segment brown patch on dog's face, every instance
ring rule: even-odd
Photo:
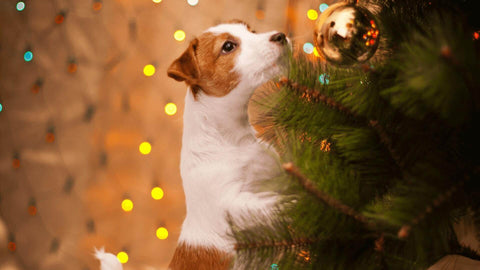
[[[233,36],[227,33],[216,35],[207,32],[192,41],[186,51],[177,59],[172,64],[167,71],[168,75],[178,81],[185,81],[191,88],[195,96],[200,90],[208,95],[221,97],[226,95],[238,85],[239,79],[239,74],[234,71],[235,62],[237,56],[240,52],[241,46],[239,38]]]

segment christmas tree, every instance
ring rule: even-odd
[[[480,259],[479,243],[468,245],[462,242],[456,228],[463,222],[472,221],[476,239],[480,239],[480,142],[480,62],[479,19],[475,17],[474,1],[371,0],[339,3],[322,12],[314,32],[316,57],[290,56],[288,75],[278,80],[267,93],[258,96],[255,101],[264,114],[256,124],[261,127],[263,139],[275,145],[283,163],[285,175],[278,179],[268,179],[262,187],[283,194],[275,220],[258,217],[254,225],[246,227],[236,220],[232,221],[233,234],[236,239],[237,263],[245,269],[425,269],[450,253],[474,260]]]

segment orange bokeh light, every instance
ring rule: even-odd
[[[55,19],[55,23],[58,24],[64,23],[63,22],[65,18],[63,14],[59,14],[57,15],[56,15]]]
[[[46,135],[46,142],[49,143],[53,143],[55,140],[55,136],[52,132],[48,132]]]
[[[102,7],[102,3],[100,2],[94,2],[92,6],[93,10],[95,11],[99,11]]]
[[[13,160],[12,164],[13,168],[14,168],[16,169],[20,167],[20,160],[16,158],[14,159]]]
[[[69,64],[67,68],[68,72],[71,73],[75,73],[77,70],[77,64],[75,63],[69,63]]]
[[[9,251],[14,252],[16,249],[16,243],[12,241],[11,240],[8,244],[8,250],[11,250]]]
[[[36,206],[32,205],[31,204],[28,208],[28,212],[31,216],[35,216],[37,212],[37,210]]]

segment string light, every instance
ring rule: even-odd
[[[33,54],[32,51],[28,50],[24,53],[24,59],[26,62],[30,62],[33,58]]]
[[[324,12],[329,6],[329,5],[325,3],[321,3],[323,4],[320,4],[319,8],[320,12]]]
[[[28,212],[31,216],[35,216],[37,213],[37,209],[36,204],[34,199],[31,199],[31,200],[28,207]]]
[[[164,195],[164,194],[163,190],[159,187],[154,187],[151,191],[151,195],[153,199],[158,200],[162,199]]]
[[[265,18],[265,14],[264,10],[260,9],[256,10],[256,11],[255,15],[257,19],[262,20]]]
[[[128,212],[132,211],[133,207],[133,202],[129,199],[124,199],[121,204],[122,209],[126,212]]]
[[[159,3],[163,0],[151,0],[155,3]]]
[[[16,243],[14,241],[10,241],[8,244],[8,250],[12,251],[10,252],[15,252],[16,250]]]
[[[179,30],[175,31],[174,35],[174,39],[178,41],[182,41],[185,40],[186,36],[185,32],[182,30]]]
[[[139,150],[141,154],[146,155],[150,153],[152,148],[151,144],[148,142],[142,142],[139,146]]]
[[[117,259],[123,264],[127,263],[129,259],[128,254],[126,252],[122,251],[117,254]]]
[[[167,239],[168,237],[168,230],[166,229],[167,228],[161,227],[156,230],[156,235],[158,239],[163,240]]]
[[[17,12],[18,10],[19,12],[24,10],[26,5],[25,4],[23,1],[19,1],[16,5]]]
[[[60,24],[64,22],[65,17],[65,13],[63,11],[61,12],[55,16],[55,22],[56,24]]]
[[[199,0],[187,0],[188,4],[191,6],[196,6],[199,2]]]
[[[321,143],[320,150],[325,152],[329,152],[331,149],[331,143],[330,143],[325,139],[321,141]]]
[[[156,70],[155,68],[156,67],[151,64],[148,64],[144,66],[143,72],[145,76],[149,77],[154,75]]]
[[[307,43],[304,44],[303,49],[305,53],[309,54],[313,53],[314,49],[314,47],[312,43],[307,42]]]
[[[94,0],[93,5],[92,3],[92,8],[94,11],[98,11],[101,10],[102,6],[102,2],[99,0]]]
[[[52,132],[47,132],[47,133],[45,138],[47,143],[53,143],[55,140],[55,134]]]
[[[309,9],[307,12],[307,17],[311,20],[316,20],[318,18],[318,14],[316,10],[312,9]]]
[[[171,116],[175,115],[177,111],[177,107],[176,104],[172,103],[167,103],[165,106],[165,113],[170,116]]]
[[[67,69],[68,72],[73,74],[74,73],[77,71],[78,66],[75,60],[69,60],[68,64]]]
[[[327,84],[328,86],[330,79],[329,81],[330,76],[328,74],[324,73],[319,76],[319,81],[322,85]]]
[[[20,166],[20,161],[19,156],[18,154],[14,154],[14,157],[12,162],[12,166],[14,169],[18,169]]]

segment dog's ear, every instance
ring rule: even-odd
[[[194,39],[194,40],[190,42],[189,46],[184,53],[171,64],[167,71],[168,76],[178,81],[184,81],[188,84],[192,86],[196,85],[198,81],[199,77],[199,69],[196,57],[196,51],[198,44],[198,39]]]

